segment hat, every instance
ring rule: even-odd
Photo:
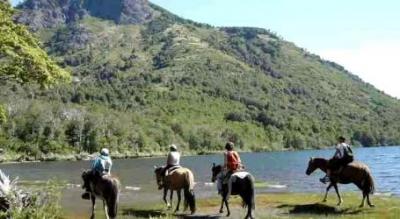
[[[102,150],[101,148],[100,154],[104,156],[109,156],[109,150],[107,148],[103,148]]]
[[[175,144],[171,144],[169,147],[170,150],[177,151],[177,146]]]

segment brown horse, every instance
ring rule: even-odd
[[[181,200],[181,191],[183,188],[184,194],[184,211],[189,206],[191,214],[194,214],[196,210],[195,200],[194,187],[194,177],[192,172],[188,168],[181,167],[172,171],[166,176],[162,176],[162,171],[164,167],[155,167],[155,173],[157,181],[158,187],[164,189],[164,194],[163,199],[167,204],[166,197],[167,191],[171,189],[171,194],[173,191],[177,191],[178,200],[175,212],[179,211],[180,204]]]
[[[83,181],[88,180],[91,192],[90,191],[90,196],[92,203],[92,210],[91,219],[95,219],[95,213],[94,215],[95,207],[96,197],[103,200],[103,205],[106,216],[107,219],[112,218],[116,218],[117,214],[117,210],[119,198],[120,184],[118,179],[114,177],[109,175],[105,175],[101,177],[99,176],[95,176],[89,171],[84,171],[82,174]]]
[[[367,198],[367,202],[370,207],[375,206],[371,203],[369,195],[374,193],[374,181],[371,174],[370,170],[366,164],[356,161],[349,164],[341,170],[339,176],[335,177],[330,177],[330,183],[327,187],[323,202],[326,202],[328,193],[331,187],[334,187],[339,200],[338,205],[341,205],[343,201],[340,195],[338,188],[337,183],[344,184],[354,183],[358,188],[362,191],[363,197],[360,207],[364,207],[365,198]],[[318,168],[324,172],[328,171],[327,170],[328,160],[323,158],[310,158],[306,172],[308,176]]]

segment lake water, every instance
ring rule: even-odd
[[[282,152],[254,153],[242,153],[241,158],[247,170],[253,174],[257,182],[266,182],[269,186],[257,188],[257,193],[268,192],[324,192],[326,185],[321,184],[318,179],[324,174],[319,170],[310,176],[306,176],[305,172],[310,156],[317,157],[330,157],[335,152],[332,150],[314,150]],[[23,181],[35,181],[40,182],[50,179],[57,179],[65,181],[70,184],[63,194],[62,202],[66,208],[75,212],[89,212],[90,203],[80,199],[82,189],[77,186],[81,184],[80,173],[89,166],[89,161],[78,161],[76,162],[55,162],[8,164],[1,164],[0,169],[13,178],[17,176]],[[112,172],[120,179],[123,189],[121,195],[121,204],[130,203],[161,201],[161,192],[157,190],[153,171],[154,165],[163,165],[165,158],[146,158],[139,159],[115,160]],[[354,148],[356,159],[366,163],[371,169],[375,180],[377,193],[400,196],[400,147],[377,147],[375,148]],[[210,169],[213,162],[218,163],[224,162],[222,155],[207,155],[203,156],[182,157],[181,165],[191,168],[195,175],[196,185],[195,190],[197,197],[217,196],[215,185],[210,183],[211,173]],[[357,191],[356,187],[352,185],[341,185],[340,190],[345,191]]]

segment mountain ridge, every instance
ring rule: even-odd
[[[279,150],[326,147],[335,143],[337,136],[344,135],[354,144],[367,146],[400,144],[400,105],[399,101],[382,93],[336,63],[324,60],[262,28],[240,27],[215,27],[181,18],[149,2],[153,16],[142,23],[119,23],[114,19],[102,19],[86,14],[68,23],[56,23],[50,28],[37,28],[36,33],[51,57],[56,59],[60,65],[70,70],[78,80],[72,85],[67,85],[44,91],[31,87],[21,87],[14,85],[3,85],[1,101],[13,109],[9,121],[14,124],[7,133],[7,142],[18,142],[15,147],[28,150],[20,145],[35,142],[39,145],[37,151],[45,153],[67,150],[92,152],[105,145],[115,150],[144,152],[165,150],[165,146],[173,142],[188,150],[199,151],[220,150],[226,140],[234,141],[241,150]],[[26,14],[31,27],[40,27],[31,16],[31,9],[19,8]],[[21,99],[19,107],[10,101],[12,96],[17,96]],[[42,9],[36,7],[35,12],[39,18]],[[36,0],[54,4],[55,0]],[[46,12],[49,6],[43,6]]]
[[[36,31],[42,28],[50,28],[58,25],[72,23],[85,17],[86,16],[92,16],[112,20],[120,24],[139,24],[144,23],[152,18],[152,11],[147,0],[59,0],[55,1],[39,0],[28,0],[17,6],[22,12],[22,13],[16,16],[17,22],[27,24],[32,30]]]

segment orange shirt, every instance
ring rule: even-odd
[[[240,165],[241,161],[239,154],[235,151],[228,151],[226,152],[225,153],[225,164],[227,169],[231,171],[234,171],[238,169]]]

